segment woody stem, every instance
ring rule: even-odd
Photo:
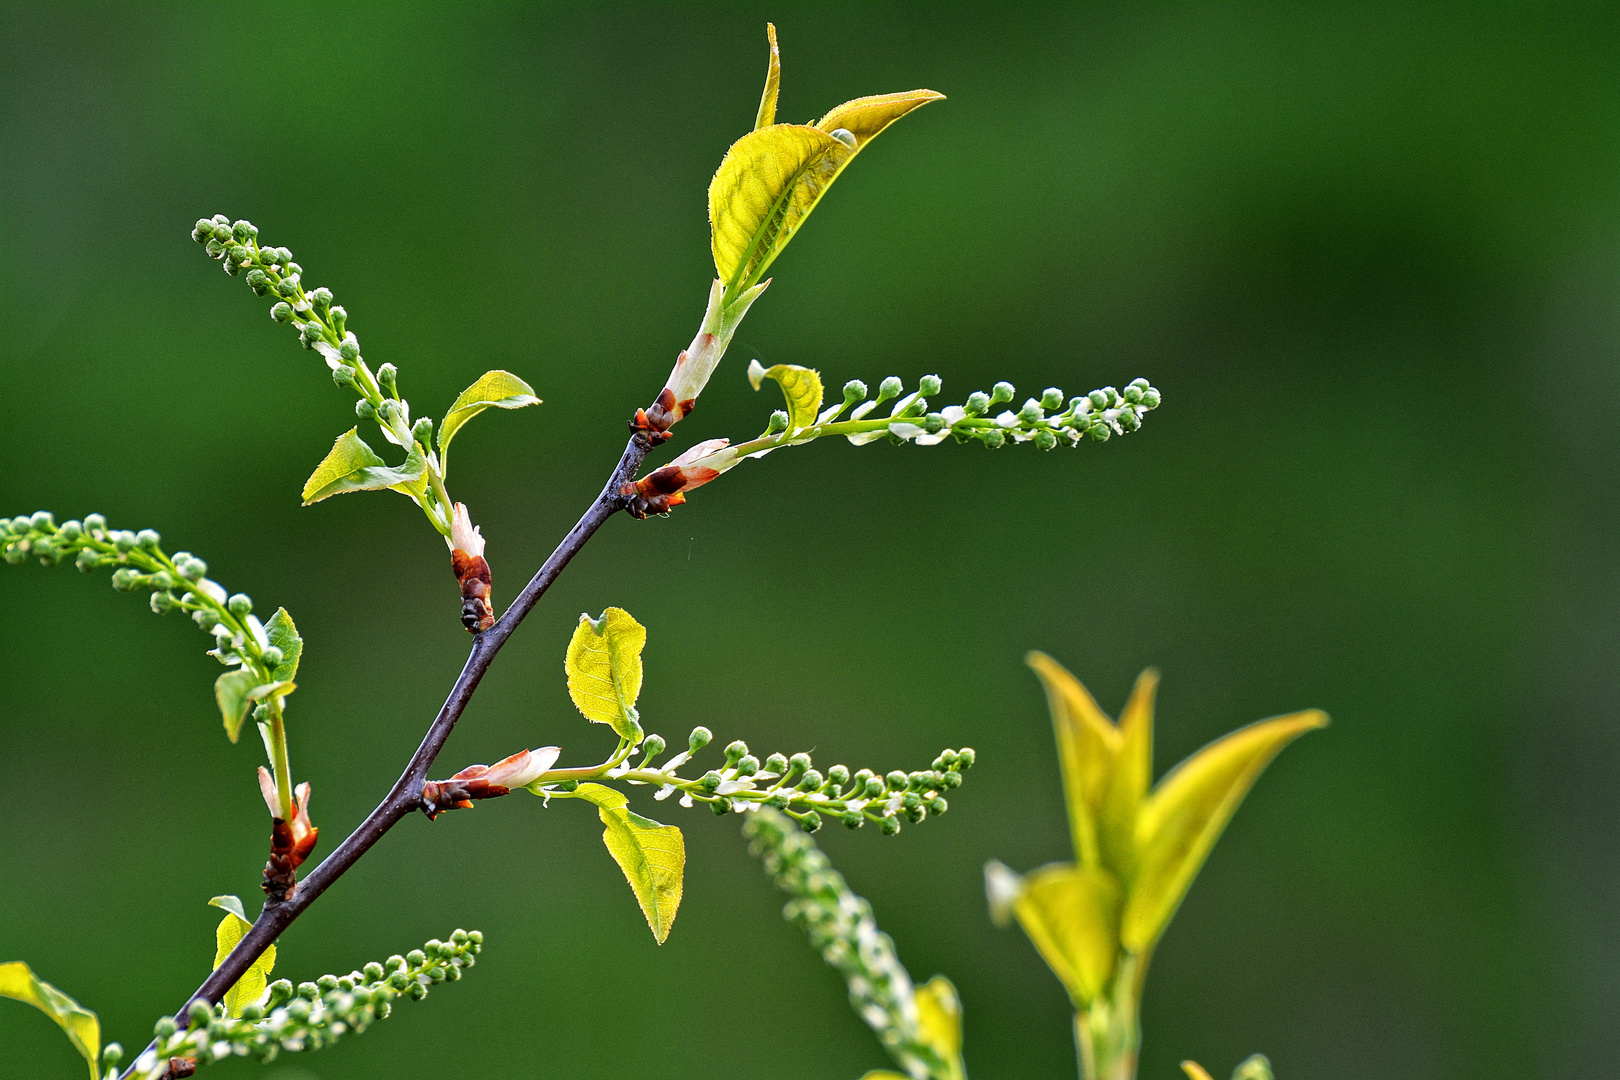
[[[258,958],[306,908],[351,867],[392,827],[421,807],[423,781],[497,653],[575,555],[607,520],[627,505],[619,487],[635,477],[653,444],[639,432],[630,440],[601,493],[555,549],[502,616],[490,629],[476,636],[470,655],[448,696],[396,784],[363,822],[303,880],[285,901],[266,903],[256,921],[230,954],[193,993],[175,1017],[182,1024],[193,1001],[216,1004]],[[120,1079],[125,1080],[135,1071],[133,1062]]]

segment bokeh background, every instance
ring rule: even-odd
[[[1166,397],[1140,435],[1078,450],[814,446],[746,465],[665,521],[614,520],[568,571],[503,655],[446,751],[443,771],[549,741],[593,761],[609,743],[569,708],[560,657],[578,613],[622,604],[650,627],[643,716],[676,742],[697,722],[764,752],[813,748],[822,764],[921,767],[943,747],[976,746],[981,762],[947,816],[893,838],[829,829],[824,843],[921,977],[947,972],[966,1000],[969,1069],[978,1078],[1074,1075],[1065,998],[1024,939],[987,924],[979,868],[992,856],[1025,870],[1067,851],[1047,718],[1023,651],[1050,650],[1116,709],[1140,668],[1161,666],[1160,769],[1234,725],[1311,705],[1336,719],[1279,758],[1234,821],[1163,944],[1146,995],[1143,1076],[1164,1080],[1190,1055],[1219,1073],[1263,1049],[1286,1078],[1588,1077],[1610,1073],[1620,1039],[1620,105],[1614,4],[1035,6],[1019,10],[852,6],[10,5],[0,9],[0,512],[101,513],[207,557],[217,580],[294,614],[309,644],[292,710],[294,760],[330,849],[393,782],[467,650],[443,548],[406,501],[376,494],[299,507],[299,485],[353,415],[321,365],[187,237],[198,215],[248,216],[345,304],[371,363],[395,362],[418,413],[438,414],[482,370],[514,369],[547,399],[540,409],[486,416],[461,436],[455,490],[482,522],[505,600],[584,508],[699,317],[710,272],[703,191],[726,146],[752,123],[772,18],[784,45],[783,118],[804,120],[857,95],[928,86],[951,96],[895,127],[858,161],[782,260],[683,440],[753,433],[777,402],[742,378],[748,358],[818,366],[830,382],[938,372],[951,402],[998,379],[1077,392],[1146,374]],[[280,973],[306,979],[473,926],[489,941],[477,972],[357,1039],[276,1067],[291,1076],[856,1077],[886,1059],[795,930],[729,820],[659,806],[689,837],[687,896],[670,943],[655,947],[586,806],[515,798],[396,830],[283,938]],[[222,739],[199,633],[94,579],[34,565],[0,570],[0,946],[100,1012],[109,1036],[134,1047],[208,970],[220,892],[255,900],[266,835],[253,742]],[[35,1011],[0,1006],[0,1075],[82,1076],[66,1040]],[[211,1069],[222,1079],[261,1074],[241,1060]]]

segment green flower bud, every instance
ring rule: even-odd
[[[127,555],[137,547],[137,538],[134,532],[126,530],[122,530],[115,533],[112,538],[115,548],[121,554]]]
[[[113,574],[112,585],[116,590],[123,592],[134,591],[140,584],[141,574],[136,570],[129,567],[122,567]]]
[[[11,565],[19,565],[27,560],[28,553],[27,549],[19,544],[14,544],[5,549],[4,554],[5,561]]]
[[[764,770],[778,774],[785,772],[788,767],[788,761],[786,757],[779,753],[773,753],[766,760],[764,764]]]
[[[1014,386],[1010,382],[1003,381],[995,383],[990,398],[990,405],[993,406],[1009,402],[1013,399],[1015,392]]]
[[[281,265],[290,267],[292,264],[292,255],[289,249],[285,247],[279,247],[275,249],[276,261]]]
[[[202,242],[212,237],[213,220],[208,218],[199,218],[195,224],[192,233],[193,239]]]
[[[244,280],[256,295],[264,296],[269,290],[271,285],[268,277],[262,269],[255,268],[249,271]]]
[[[1034,422],[1044,418],[1044,411],[1040,402],[1028,398],[1019,412],[1018,416],[1020,420],[1026,423]]]
[[[1057,444],[1057,438],[1051,431],[1043,429],[1037,432],[1034,440],[1038,448],[1045,450],[1052,450]]]
[[[301,274],[302,268],[295,262],[291,261],[291,256],[289,251],[286,265],[287,273],[295,275]]]
[[[648,736],[642,744],[642,748],[649,760],[656,757],[664,752],[667,745],[663,737],[657,734],[653,734]]]
[[[745,742],[738,740],[730,744],[725,748],[726,768],[734,767],[740,759],[748,753],[748,748]]]
[[[831,784],[841,788],[848,784],[851,778],[850,773],[846,766],[839,764],[831,767],[827,773],[827,781]]]
[[[942,796],[935,796],[927,801],[926,805],[930,813],[936,816],[943,814],[948,808],[948,803]]]
[[[299,290],[297,281],[289,275],[275,285],[275,290],[277,294],[285,299],[290,300],[296,298]]]
[[[1005,444],[1006,438],[1005,434],[1000,428],[989,428],[977,436],[989,448],[999,448]]]
[[[847,382],[843,388],[843,394],[846,407],[851,406],[865,399],[868,395],[868,388],[863,381],[855,379]]]
[[[903,390],[903,382],[896,376],[891,376],[884,379],[880,384],[877,400],[879,403],[895,397],[901,394]]]
[[[234,235],[233,231],[229,225],[216,219],[212,229],[213,237],[222,242],[227,242],[234,239]]]
[[[989,408],[991,403],[988,395],[981,391],[975,391],[968,399],[964,406],[964,411],[971,416],[982,416]]]
[[[405,990],[412,980],[404,970],[396,970],[387,976],[389,987],[397,991]]]
[[[189,1026],[194,1028],[207,1026],[213,1019],[212,1009],[207,1002],[200,1000],[194,1000],[188,1007]]]
[[[339,346],[339,352],[342,359],[352,362],[359,358],[359,351],[354,342],[346,340]]]
[[[878,797],[884,794],[886,790],[886,783],[884,777],[874,775],[865,780],[864,790],[858,795],[869,799]]]
[[[900,791],[905,789],[909,783],[909,778],[907,774],[899,770],[895,770],[890,773],[884,778],[888,789],[892,791]]]
[[[270,315],[274,321],[285,323],[292,319],[293,311],[290,305],[283,301],[277,303],[271,308]]]
[[[1140,402],[1142,398],[1142,388],[1134,384],[1127,386],[1122,395],[1125,401],[1130,404],[1136,404]]]
[[[944,419],[940,413],[935,412],[927,414],[924,420],[923,426],[925,431],[930,434],[936,434],[944,428]]]
[[[732,811],[729,800],[722,798],[708,804],[715,816],[725,816]]]
[[[1123,429],[1129,433],[1140,429],[1141,423],[1138,413],[1129,408],[1124,408],[1119,411],[1117,419]]]
[[[93,535],[106,529],[106,518],[102,515],[93,513],[85,517],[84,524],[85,530]]]
[[[307,295],[316,312],[324,316],[330,309],[333,298],[331,291],[324,287],[318,287]]]
[[[177,1033],[177,1026],[173,1017],[166,1016],[159,1019],[154,1026],[154,1036],[159,1039],[168,1039]]]
[[[165,614],[175,609],[178,605],[176,598],[170,593],[166,591],[153,592],[150,598],[150,606],[152,611],[157,614]]]
[[[237,263],[244,262],[250,258],[250,253],[246,247],[241,245],[233,245],[228,248],[228,254],[231,261]]]
[[[712,733],[705,727],[699,726],[693,729],[689,737],[689,752],[695,752],[708,744],[712,739]]]
[[[60,539],[66,541],[77,541],[83,534],[83,526],[78,520],[70,520],[59,526],[57,534]]]
[[[759,771],[760,763],[756,756],[749,754],[741,758],[735,765],[738,776],[753,776]]]
[[[824,778],[820,772],[810,768],[796,786],[798,790],[809,792],[819,789],[824,782]]]
[[[76,567],[82,572],[88,573],[97,568],[101,555],[92,549],[86,548],[79,551],[76,561]]]
[[[1096,423],[1089,427],[1088,433],[1093,440],[1097,442],[1105,442],[1110,438],[1112,433],[1110,428],[1105,423]]]
[[[847,828],[854,829],[861,828],[865,821],[864,815],[860,811],[850,810],[846,810],[840,816],[840,820]]]
[[[356,385],[357,372],[355,368],[345,365],[341,365],[332,370],[332,377],[335,384],[340,387],[352,387]]]
[[[338,982],[335,976],[328,974],[322,976],[317,979],[315,984],[320,992],[328,992],[337,988]]]
[[[787,413],[782,410],[776,410],[769,417],[765,434],[769,436],[778,434],[787,430],[790,421]]]
[[[124,1052],[120,1043],[112,1042],[103,1048],[101,1058],[104,1069],[115,1074],[119,1064],[123,1061]]]
[[[293,997],[294,991],[292,983],[286,979],[277,979],[269,985],[269,997],[266,1002],[269,1008],[274,1009]]]
[[[410,997],[414,1000],[420,1000],[426,997],[428,993],[428,987],[419,982],[415,982],[410,987],[408,992]]]
[[[1103,390],[1094,390],[1087,395],[1089,400],[1094,408],[1100,409],[1108,407],[1109,403],[1108,394]]]
[[[1150,387],[1142,391],[1141,398],[1141,404],[1146,409],[1151,410],[1159,406],[1161,402],[1161,397],[1160,392],[1156,389]]]
[[[433,422],[431,418],[423,417],[417,420],[412,427],[412,439],[426,447],[430,447],[432,443]]]
[[[281,664],[284,659],[284,653],[278,646],[270,645],[265,648],[261,654],[261,658],[266,665],[273,668]]]
[[[287,1015],[294,1021],[301,1023],[309,1018],[311,1011],[310,1001],[301,994],[299,998],[294,1000],[286,1006]],[[313,985],[311,984],[301,984],[300,991],[303,985]]]
[[[707,795],[712,795],[723,782],[723,778],[717,770],[710,770],[697,781],[696,786],[698,790]]]
[[[807,770],[811,767],[812,761],[810,755],[802,752],[793,755],[788,762],[787,782],[792,783]]]
[[[178,569],[183,577],[192,582],[200,581],[206,574],[208,568],[205,561],[193,556],[187,559],[183,565],[178,565],[178,559],[176,560]]]
[[[904,808],[903,812],[908,820],[914,824],[920,823],[926,819],[928,811],[920,802],[916,806]]]
[[[239,240],[257,239],[258,229],[250,222],[244,219],[234,222],[232,228],[233,236]]]
[[[341,336],[345,334],[347,312],[341,305],[333,305],[330,310],[329,316],[337,333]]]
[[[478,947],[482,945],[484,940],[482,932],[478,930],[473,930],[468,932],[468,937],[476,952]]]
[[[901,829],[901,824],[897,817],[892,816],[885,816],[880,819],[880,826],[882,834],[886,836],[891,836],[897,834]]]
[[[386,363],[379,367],[376,373],[377,380],[384,393],[390,397],[397,397],[397,368],[392,363]]]
[[[239,618],[244,618],[252,612],[253,608],[251,598],[244,594],[238,593],[229,598],[227,606],[231,613]]]
[[[389,957],[384,963],[384,970],[391,974],[406,968],[406,961],[404,957],[396,954]]]
[[[35,531],[47,533],[55,531],[54,517],[50,512],[41,510],[33,514],[30,519],[31,528]]]
[[[919,381],[919,393],[926,397],[938,394],[942,387],[942,381],[938,375],[923,375]]]
[[[355,410],[357,417],[362,420],[376,421],[377,417],[377,411],[370,401],[362,399],[356,403]]]
[[[202,608],[193,612],[192,617],[194,622],[205,631],[211,630],[219,624],[219,617],[214,611],[208,608]]]
[[[337,988],[345,994],[352,993],[356,985],[356,980],[347,976],[337,979]]]
[[[963,748],[957,752],[959,771],[965,771],[970,768],[975,764],[976,756],[974,750],[970,748]]]
[[[156,551],[161,545],[161,537],[159,533],[150,529],[143,529],[136,536],[136,544],[145,551]]]
[[[427,958],[425,953],[420,949],[416,949],[409,952],[406,956],[406,961],[410,968],[417,968],[426,963]]]

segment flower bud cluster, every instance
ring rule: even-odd
[[[266,1064],[283,1052],[321,1049],[349,1033],[361,1033],[375,1021],[389,1017],[395,999],[424,999],[433,984],[460,979],[464,969],[474,966],[482,944],[481,932],[457,930],[446,943],[434,939],[403,957],[397,955],[342,976],[329,975],[295,986],[285,979],[274,982],[260,1001],[243,1009],[238,1017],[228,1017],[223,1007],[194,1002],[187,1018],[165,1017],[155,1025],[156,1042],[137,1059],[131,1073],[132,1080],[157,1080],[169,1067],[170,1058],[184,1058],[199,1066],[235,1056],[251,1057]]]
[[[695,778],[682,777],[679,772],[712,737],[707,728],[698,727],[689,738],[688,749],[658,766],[654,760],[667,745],[661,736],[650,735],[643,745],[647,751],[638,765],[609,768],[604,775],[638,785],[658,785],[655,799],[664,800],[679,790],[683,807],[705,802],[718,815],[767,807],[782,811],[813,832],[826,816],[854,829],[872,821],[886,836],[900,832],[902,820],[917,823],[949,809],[945,793],[959,787],[976,757],[971,749],[943,751],[925,771],[877,773],[869,769],[852,770],[837,764],[823,772],[815,768],[810,754],[773,754],[762,761],[740,739],[726,746],[724,764]]]
[[[360,354],[357,337],[346,328],[346,309],[333,303],[332,291],[323,287],[305,290],[301,268],[285,247],[260,247],[257,228],[243,219],[232,223],[223,215],[197,221],[191,234],[232,276],[241,275],[256,295],[273,297],[271,317],[296,329],[302,346],[322,354],[337,385],[354,389],[360,397],[356,410],[361,419],[375,420],[390,440],[408,449],[414,438],[408,403],[398,396],[396,370],[386,364],[373,375]]]
[[[1062,443],[1073,445],[1085,438],[1101,441],[1139,429],[1146,413],[1159,406],[1162,394],[1144,379],[1135,379],[1123,392],[1109,386],[1066,401],[1062,390],[1048,387],[1038,398],[1028,398],[1016,412],[1006,408],[991,417],[993,408],[1013,402],[1015,391],[1011,383],[999,382],[990,393],[974,392],[965,403],[931,411],[928,397],[940,392],[941,380],[936,376],[923,376],[916,391],[903,396],[903,384],[896,376],[883,380],[876,398],[854,407],[848,421],[823,434],[843,433],[856,445],[887,437],[892,441],[911,441],[921,445],[935,445],[950,436],[960,443],[975,440],[993,448],[1012,442],[1033,442],[1042,449],[1051,449]],[[894,398],[887,424],[876,424],[866,419],[871,412]],[[845,386],[845,405],[865,397],[865,385],[855,381]],[[843,410],[842,406],[818,418],[818,427],[829,426]],[[859,430],[840,430],[858,426]]]
[[[869,901],[855,894],[816,843],[784,815],[765,809],[748,819],[744,827],[751,853],[760,858],[775,885],[790,896],[783,916],[801,927],[825,962],[844,976],[853,1008],[876,1033],[896,1062],[917,1080],[946,1074],[949,1066],[923,1038],[912,980],[899,960],[892,939],[878,929]]]
[[[33,556],[48,567],[71,559],[82,573],[111,568],[113,588],[123,592],[150,591],[150,606],[154,612],[186,611],[199,627],[215,636],[215,648],[209,652],[225,666],[252,666],[269,682],[270,671],[283,660],[278,649],[271,645],[247,595],[229,595],[221,585],[207,578],[207,563],[186,551],[165,555],[158,532],[149,529],[138,532],[110,529],[103,515],[93,514],[57,525],[49,511],[10,519],[0,518],[0,552],[7,563],[18,564]]]

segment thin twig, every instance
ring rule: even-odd
[[[383,800],[343,842],[298,884],[293,896],[282,902],[267,902],[252,927],[227,957],[190,997],[174,1019],[184,1025],[192,1002],[216,1004],[262,954],[312,902],[359,860],[392,827],[421,807],[423,781],[497,653],[578,551],[607,520],[627,505],[619,487],[635,477],[653,444],[645,434],[633,435],[603,490],[496,623],[475,638],[472,650],[448,697],[398,781]],[[127,1078],[134,1072],[133,1062],[120,1079]]]

